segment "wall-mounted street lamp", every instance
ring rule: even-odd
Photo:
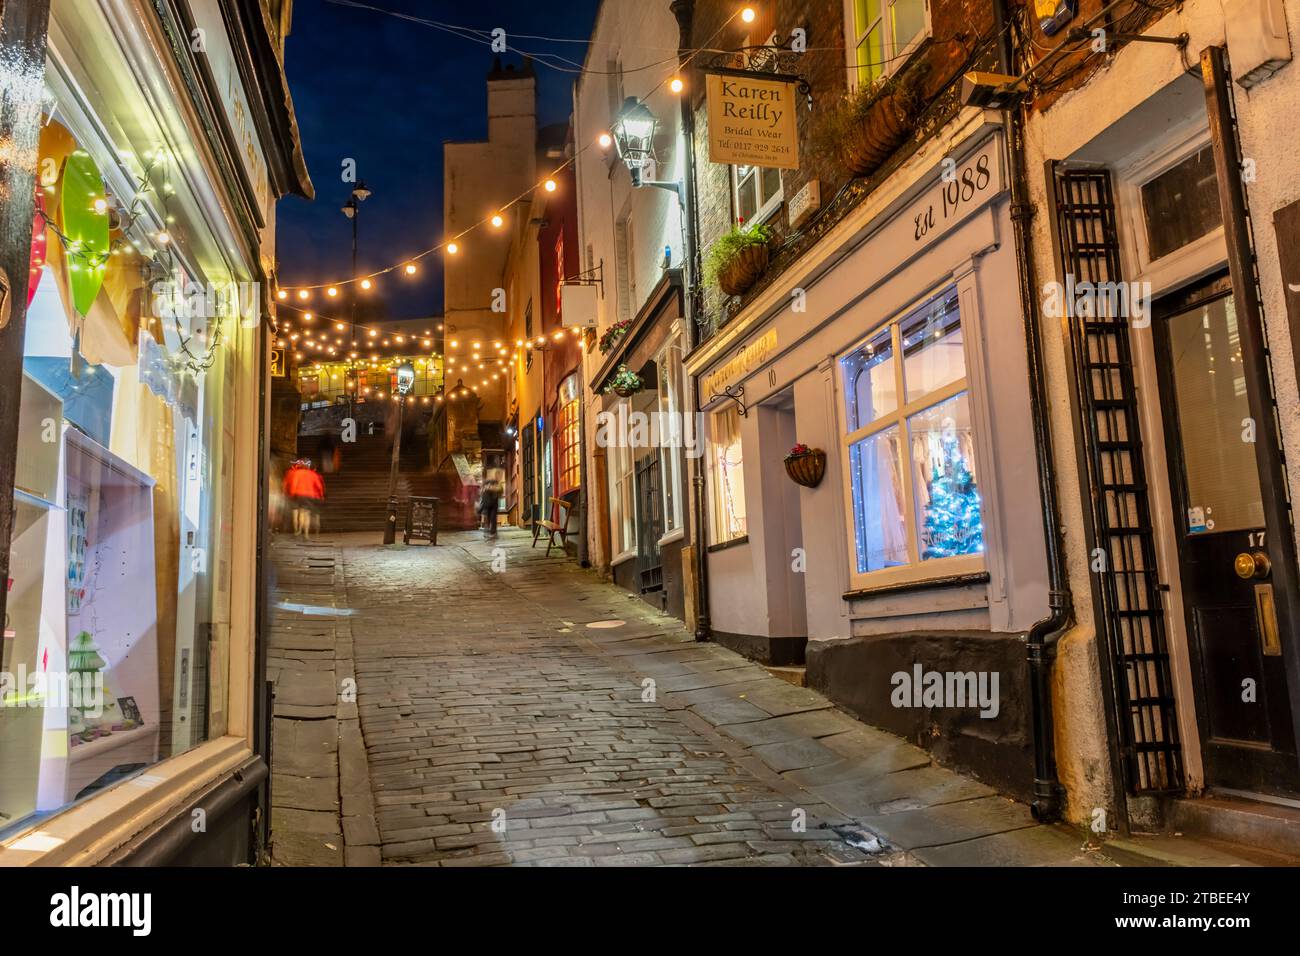
[[[643,179],[644,170],[653,158],[653,145],[658,119],[645,104],[633,96],[628,96],[616,118],[613,130],[613,136],[619,155],[629,170],[634,187],[653,186],[673,191],[678,195],[679,201],[684,203],[684,193],[680,182],[656,181]]]

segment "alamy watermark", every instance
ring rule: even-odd
[[[1000,711],[999,688],[1000,672],[925,671],[920,663],[915,663],[911,672],[897,671],[890,678],[894,689],[891,694],[891,704],[896,708],[979,708],[980,718],[995,719]]]
[[[1150,282],[1078,281],[1073,274],[1067,274],[1064,282],[1047,282],[1043,288],[1043,313],[1052,318],[1076,317],[1089,318],[1127,318],[1133,328],[1145,328],[1151,324],[1152,287]]]
[[[596,445],[602,448],[681,448],[688,458],[699,458],[705,453],[703,413],[690,414],[658,411],[654,412],[631,411],[625,403],[620,403],[615,410],[599,412],[596,417]]]
[[[104,677],[102,672],[87,673],[81,672],[39,671],[28,674],[25,663],[19,663],[16,672],[0,671],[0,707],[13,708],[32,708],[47,707],[76,709],[84,716],[95,718],[102,716],[104,700]]]

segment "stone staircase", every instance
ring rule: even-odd
[[[321,533],[372,532],[382,536],[386,521],[388,485],[391,457],[391,443],[387,436],[361,434],[354,443],[343,444],[340,469],[332,474],[323,474],[327,495],[321,517]],[[404,436],[396,490],[399,505],[398,535],[404,526],[407,500],[411,495],[440,498],[439,530],[465,530],[477,526],[469,499],[476,489],[463,488],[457,475],[434,471],[428,464],[426,439],[421,435]],[[298,456],[311,458],[319,471],[321,459],[319,450],[321,437],[301,435],[298,439]]]

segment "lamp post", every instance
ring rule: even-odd
[[[355,333],[357,298],[357,273],[359,209],[361,204],[371,195],[371,191],[365,186],[364,181],[358,181],[341,209],[344,215],[352,222],[352,266],[350,334],[351,346],[349,352],[354,351],[356,346]],[[355,371],[355,360],[349,356],[349,370],[352,377],[344,382],[350,382],[352,387],[348,394],[349,418],[353,418],[354,412],[353,403],[355,398],[357,379]]]
[[[397,509],[396,484],[398,475],[406,396],[410,391],[415,381],[415,370],[409,362],[405,361],[397,368],[397,394],[398,408],[397,425],[393,443],[390,470],[387,515],[383,543],[387,545],[394,543],[397,520]]]

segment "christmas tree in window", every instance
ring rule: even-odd
[[[980,499],[974,476],[958,450],[956,438],[946,438],[943,443],[943,463],[934,465],[928,487],[930,499],[926,512],[925,525],[927,543],[922,558],[930,559],[978,553],[983,550]]]

